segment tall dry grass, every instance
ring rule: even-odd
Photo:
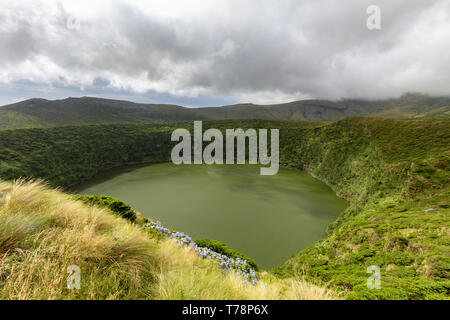
[[[325,288],[317,287],[300,280],[282,280],[270,275],[264,276],[256,286],[251,285],[233,273],[224,274],[212,261],[202,260],[190,249],[180,247],[171,240],[159,241],[151,238],[146,232],[104,209],[88,206],[59,191],[50,189],[40,182],[19,180],[13,183],[0,182],[0,299],[333,299],[337,296]],[[81,289],[69,290],[67,286],[67,269],[72,264],[81,268]]]
[[[102,209],[86,206],[79,202],[71,200],[70,196],[54,190],[49,189],[39,182],[27,182],[19,179],[15,184],[0,181],[0,299],[133,299],[154,297],[152,291],[155,286],[158,263],[154,256],[156,242],[146,236],[144,232]],[[75,264],[81,268],[81,290],[71,290],[67,289],[67,267]]]
[[[194,250],[189,248],[182,248],[172,241],[167,240],[160,244],[161,252],[161,257],[166,263],[161,270],[159,277],[158,294],[158,299],[186,299],[239,300],[277,300],[284,299],[307,300],[328,300],[340,298],[335,293],[325,287],[319,287],[306,282],[300,279],[281,279],[269,274],[262,276],[260,281],[256,285],[252,285],[235,273],[225,273],[211,260],[199,259]]]

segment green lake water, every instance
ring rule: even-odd
[[[161,221],[164,226],[184,232],[195,238],[208,238],[218,240],[254,259],[261,269],[267,269],[275,266],[299,251],[324,237],[326,228],[347,206],[347,202],[339,198],[326,185],[306,174],[298,171],[282,169],[275,176],[260,176],[258,165],[183,165],[177,166],[168,163],[118,168],[100,174],[88,181],[75,187],[73,191],[83,194],[103,194],[118,198],[128,203],[137,211],[148,217]]]

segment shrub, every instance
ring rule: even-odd
[[[132,222],[136,221],[136,213],[129,205],[118,199],[113,198],[109,196],[101,195],[93,195],[89,196],[85,195],[76,195],[75,198],[76,200],[80,200],[90,205],[96,205],[101,207],[105,207],[109,209],[114,213]]]
[[[256,271],[258,271],[258,267],[256,263],[251,259],[247,257],[241,253],[235,250],[228,248],[225,244],[221,242],[216,240],[206,239],[194,239],[195,244],[200,247],[205,247],[210,249],[213,251],[226,256],[234,259],[238,258],[242,260],[247,260],[247,263]]]

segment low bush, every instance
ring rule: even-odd
[[[136,213],[129,205],[118,199],[113,198],[109,196],[101,195],[90,195],[92,196],[84,195],[76,195],[74,200],[80,200],[87,204],[92,205],[97,205],[102,207],[106,207],[116,214],[132,222],[136,221]]]

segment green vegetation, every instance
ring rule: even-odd
[[[256,262],[237,251],[233,249],[228,248],[225,244],[217,240],[205,239],[194,239],[194,242],[200,247],[205,247],[210,249],[214,251],[215,252],[222,254],[226,256],[234,259],[238,258],[242,260],[247,260],[248,265],[256,271],[258,271],[258,268]]]
[[[334,121],[353,116],[364,116],[405,119],[422,117],[450,119],[450,97],[435,97],[410,93],[395,99],[377,100],[372,101],[351,99],[335,101],[319,100],[305,100],[273,105],[265,105],[243,104],[219,107],[197,108],[186,108],[174,105],[142,104],[125,101],[86,97],[50,101],[43,99],[32,99],[9,105],[0,108],[0,129],[7,129],[109,123],[139,123],[153,121],[208,120],[239,119],[258,119],[304,121]]]
[[[357,118],[349,118],[333,123],[312,123],[253,120],[205,121],[204,127],[232,128],[265,127],[280,128],[280,161],[283,166],[306,171],[326,183],[340,196],[348,200],[351,204],[329,228],[327,237],[299,253],[273,270],[273,274],[287,281],[304,277],[308,280],[319,284],[328,283],[348,298],[357,299],[448,299],[450,295],[450,220],[449,215],[450,128],[448,120],[404,120]],[[123,125],[103,125],[0,131],[0,175],[3,180],[29,176],[43,178],[54,186],[66,186],[94,175],[98,170],[126,163],[149,161],[168,161],[171,149],[170,134],[172,128],[183,126],[191,128],[193,122]],[[367,290],[367,266],[376,265],[381,268],[381,290]],[[166,284],[180,289],[186,279],[169,270],[170,278]],[[200,283],[207,278],[217,285],[219,280],[197,274]],[[205,297],[190,292],[180,297]],[[162,297],[181,298],[172,291]],[[254,291],[252,298],[260,297]],[[195,283],[198,278],[190,278]]]
[[[87,204],[91,205],[95,205],[103,207],[107,207],[109,209],[114,213],[134,223],[136,219],[136,213],[129,205],[118,199],[113,198],[109,196],[101,195],[90,195],[92,196],[84,195],[77,195],[73,198],[76,200],[80,200]]]
[[[329,228],[329,234],[324,240],[308,248],[290,259],[274,270],[277,275],[290,277],[295,274],[307,275],[310,280],[330,282],[336,287],[344,290],[349,298],[358,299],[425,299],[448,298],[450,294],[450,263],[449,248],[450,242],[449,179],[450,127],[448,121],[409,121],[353,118],[311,130],[292,129],[282,140],[292,141],[283,143],[284,165],[306,170],[331,186],[337,194],[349,200],[351,205]],[[381,290],[369,290],[366,286],[367,276],[366,270],[371,264],[381,267]]]
[[[169,161],[171,150],[174,144],[170,140],[172,130],[179,127],[193,128],[193,121],[186,122],[139,124],[119,124],[74,126],[10,130],[0,131],[0,179],[9,180],[20,177],[38,177],[45,180],[55,187],[66,187],[89,178],[99,171],[125,164]],[[264,127],[278,125],[284,127],[317,126],[313,123],[299,123],[286,121],[276,122],[261,120],[246,120],[242,121],[211,121],[205,122],[205,127],[231,128],[235,126],[250,127]]]
[[[217,264],[207,259],[202,259],[191,249],[180,246],[171,240],[159,240],[152,237],[144,230],[104,208],[88,205],[81,201],[75,201],[72,196],[48,188],[41,183],[18,181],[14,183],[0,181],[0,299],[218,299],[332,299],[338,297],[329,290],[309,284],[297,279],[280,279],[266,274],[256,285],[251,285],[233,272],[224,273]],[[80,268],[81,284],[79,290],[68,290],[67,285],[67,268],[73,264]]]
[[[152,105],[140,104],[127,101],[112,100],[97,98],[84,97],[82,98],[69,98],[61,100],[31,99],[6,106],[0,107],[0,129],[26,128],[56,126],[96,124],[103,123],[138,123],[159,120],[173,121],[180,120],[192,120],[198,118],[194,112],[180,106],[170,105]]]
[[[0,174],[1,179],[9,180],[18,177],[40,177],[50,182],[52,186],[67,186],[93,176],[99,171],[126,163],[136,163],[150,161],[167,161],[170,156],[171,145],[170,140],[170,131],[165,127],[159,125],[141,124],[133,125],[100,125],[50,128],[42,129],[8,130],[0,131]]]

